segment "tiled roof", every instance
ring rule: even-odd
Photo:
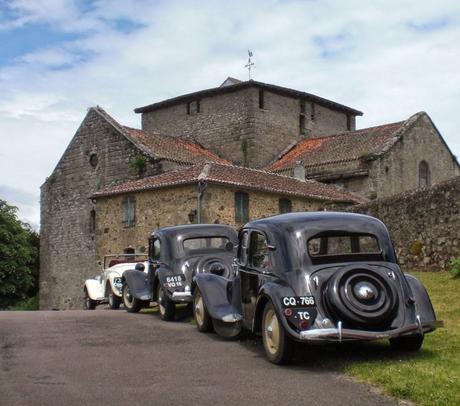
[[[280,158],[265,168],[266,170],[275,172],[281,171],[295,167],[296,161],[301,161],[306,168],[320,166],[330,164],[357,160],[378,155],[387,150],[405,131],[408,125],[416,120],[421,113],[418,113],[405,121],[388,124],[317,138],[311,138],[302,140]]]
[[[247,88],[254,87],[267,90],[274,93],[296,98],[303,99],[331,108],[338,111],[343,111],[353,115],[360,116],[364,114],[360,111],[344,105],[315,95],[313,94],[284,87],[251,80],[248,80],[225,86],[207,89],[202,90],[168,99],[145,106],[134,109],[135,113],[145,113],[151,111],[204,97],[212,96]]]
[[[167,136],[152,132],[147,132],[142,130],[126,127],[123,128],[128,132],[128,134],[149,150],[155,157],[191,164],[207,161],[213,161],[225,164],[229,162],[196,143],[186,141],[177,137]]]
[[[103,109],[99,106],[91,108],[104,119],[116,130],[123,135],[144,153],[153,157],[186,164],[194,164],[207,161],[213,161],[225,164],[229,162],[206,149],[199,144],[176,137],[162,135],[158,133],[145,131],[124,126],[120,124]]]
[[[238,188],[262,191],[284,195],[288,195],[334,202],[346,202],[361,203],[367,200],[332,186],[310,180],[303,181],[289,177],[258,170],[229,165],[225,165],[212,162],[208,162],[183,169],[169,172],[159,175],[125,183],[104,189],[96,193],[93,197],[99,197],[144,191],[161,188],[182,185],[193,184],[203,180],[207,183],[231,186]]]

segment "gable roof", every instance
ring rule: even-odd
[[[208,162],[183,169],[167,172],[163,174],[124,183],[106,188],[94,194],[95,198],[100,197],[152,190],[162,188],[193,184],[203,181],[207,183],[229,186],[237,188],[261,191],[273,193],[334,202],[361,203],[368,200],[335,187],[311,180],[304,181],[294,178],[258,170],[212,162]]]
[[[204,97],[213,96],[236,91],[247,88],[254,87],[261,89],[265,89],[271,92],[300,99],[304,99],[336,110],[345,112],[354,116],[360,116],[364,114],[360,111],[352,108],[312,94],[288,88],[256,81],[252,80],[242,81],[236,83],[203,90],[175,97],[134,109],[135,113],[144,113],[185,102],[195,100]],[[223,84],[227,83],[227,79]]]
[[[377,156],[387,151],[400,137],[408,128],[412,126],[423,113],[417,113],[407,120],[353,131],[349,131],[333,135],[315,138],[309,138],[301,141],[294,146],[281,157],[266,167],[265,170],[277,172],[290,169],[295,167],[296,161],[302,161],[304,166],[308,168],[316,167],[345,162],[356,161]]]
[[[157,159],[162,159],[174,162],[186,164],[194,164],[207,161],[214,161],[222,163],[228,163],[228,161],[218,156],[197,143],[186,141],[180,138],[176,137],[162,135],[156,132],[145,131],[124,126],[120,124],[107,113],[101,107],[97,106],[92,108],[103,118],[117,131],[123,135],[145,154]]]

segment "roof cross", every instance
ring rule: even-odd
[[[251,79],[251,70],[253,66],[255,66],[251,59],[253,56],[253,55],[252,51],[248,50],[248,62],[245,66],[248,70],[248,76],[250,81]]]

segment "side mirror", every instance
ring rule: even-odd
[[[143,263],[137,263],[135,266],[135,270],[143,272],[145,269],[145,267]]]
[[[230,251],[232,251],[234,248],[234,244],[232,242],[228,241],[225,245],[225,250]]]

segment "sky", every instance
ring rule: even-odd
[[[186,93],[217,86],[228,76],[246,80],[247,49],[253,50],[255,66],[252,72],[253,79],[309,92],[363,111],[365,116],[357,118],[358,128],[402,120],[419,111],[427,111],[455,155],[460,155],[460,138],[457,132],[460,116],[460,2],[456,0],[376,0],[372,1],[342,0],[167,1],[163,0],[0,0],[0,198],[19,208],[19,216],[37,229],[39,222],[39,203],[40,187],[53,170],[90,107],[98,104],[122,124],[140,127],[140,116],[133,112],[134,108]]]

